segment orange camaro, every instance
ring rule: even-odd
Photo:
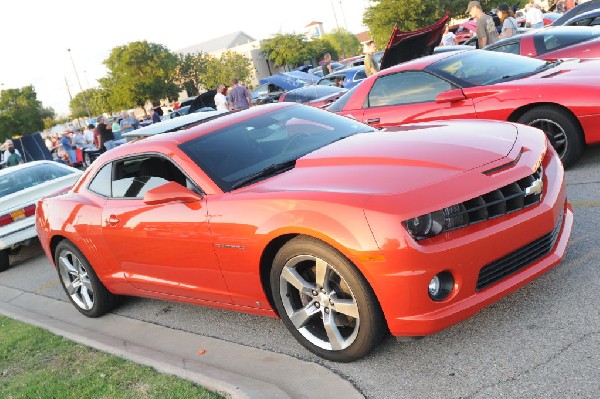
[[[350,119],[307,106],[278,103],[229,114],[182,132],[164,134],[113,149],[97,159],[69,193],[39,201],[35,224],[45,252],[55,264],[64,289],[74,306],[84,315],[95,318],[113,309],[122,294],[176,300],[281,318],[294,336],[309,350],[333,361],[351,361],[366,355],[388,331],[395,336],[425,336],[455,324],[530,281],[559,263],[565,253],[573,222],[572,211],[566,200],[563,166],[541,130],[521,125],[489,121],[448,121],[417,124],[378,130]]]

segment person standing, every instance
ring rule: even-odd
[[[94,146],[95,137],[94,136],[94,125],[89,123],[84,132],[84,148],[90,148]]]
[[[252,102],[252,98],[251,94],[245,86],[239,84],[239,79],[233,77],[232,82],[232,88],[229,93],[228,100],[230,110],[244,110],[249,108]]]
[[[216,92],[217,92],[214,98],[215,103],[216,107],[216,110],[221,111],[228,111],[229,109],[229,105],[226,97],[223,93],[225,86],[222,84],[218,84],[216,88]]]
[[[472,17],[477,19],[476,28],[476,32],[478,39],[478,48],[482,49],[486,46],[494,43],[499,40],[498,32],[492,17],[484,13],[482,9],[479,1],[469,1],[466,13]]]
[[[113,148],[114,148],[114,136],[112,132],[111,126],[107,126],[105,118],[102,114],[97,119],[97,124],[96,129],[98,133],[99,143],[98,147],[101,152],[105,152]]]
[[[325,53],[324,55],[324,59],[322,64],[322,68],[323,76],[325,76],[333,72],[333,70],[331,64],[331,57],[330,53]]]
[[[543,15],[541,11],[537,5],[528,4],[525,6],[526,12],[526,26],[535,29],[541,28],[544,26],[543,21]]]
[[[135,121],[131,117],[129,113],[125,111],[122,111],[121,114],[120,129],[121,134],[130,132],[134,130]]]
[[[511,37],[516,35],[517,31],[518,23],[511,8],[505,4],[498,5],[497,14],[502,24],[502,28],[501,33],[499,36],[500,39]]]
[[[62,132],[62,136],[60,140],[60,143],[64,152],[68,156],[70,164],[72,165],[76,163],[76,155],[73,146],[71,137],[69,137],[70,131],[66,130]]]
[[[441,41],[441,45],[443,46],[447,46],[454,45],[455,43],[456,36],[453,32],[449,30],[449,26],[448,23],[445,27],[445,32],[442,37]]]
[[[149,111],[149,116],[151,117],[152,121],[152,123],[157,123],[161,121],[160,115],[152,108],[150,108]]]
[[[8,159],[8,158],[12,153],[10,149],[14,149],[16,154],[20,157],[21,153],[15,148],[15,144],[13,143],[11,139],[7,139],[4,143],[1,148],[2,150],[0,153],[0,166],[5,164]]]
[[[365,72],[367,76],[371,76],[379,71],[379,68],[375,60],[373,55],[377,50],[376,44],[372,39],[365,44],[365,58],[364,60]]]

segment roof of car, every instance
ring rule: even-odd
[[[36,166],[36,165],[47,164],[55,165],[63,168],[68,169],[79,172],[82,172],[78,169],[66,165],[55,161],[43,160],[38,161],[32,161],[10,167],[6,167],[0,170],[0,176],[1,176],[16,172],[16,171]]]

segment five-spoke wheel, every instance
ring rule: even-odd
[[[97,317],[111,310],[117,304],[117,297],[109,292],[100,281],[88,261],[80,251],[70,241],[64,240],[58,244],[55,253],[55,262],[61,283],[70,300],[81,313],[89,317]]]
[[[322,357],[337,361],[352,361],[364,356],[374,347],[385,331],[382,313],[372,290],[354,265],[339,253],[320,241],[307,237],[297,237],[289,242],[280,250],[275,258],[271,275],[271,285],[276,306],[285,324],[295,337],[307,348]]]

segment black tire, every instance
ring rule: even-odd
[[[0,250],[0,272],[4,271],[8,269],[10,265],[9,256],[9,250],[8,248],[6,249]]]
[[[518,119],[519,123],[536,127],[543,131],[546,135],[562,161],[564,166],[568,167],[578,160],[584,149],[585,145],[583,137],[583,133],[576,119],[566,111],[554,106],[538,106],[528,111]]]
[[[277,310],[285,325],[295,338],[306,348],[317,355],[328,360],[340,362],[350,362],[364,357],[380,342],[387,330],[382,311],[373,291],[362,275],[352,263],[340,253],[326,244],[311,237],[300,236],[291,240],[280,249],[274,259],[270,277],[271,290]]]
[[[74,244],[66,240],[62,240],[58,245],[55,252],[55,263],[61,284],[72,304],[76,307],[79,312],[88,317],[99,317],[113,309],[118,303],[118,296],[110,293],[98,278],[90,263]]]

